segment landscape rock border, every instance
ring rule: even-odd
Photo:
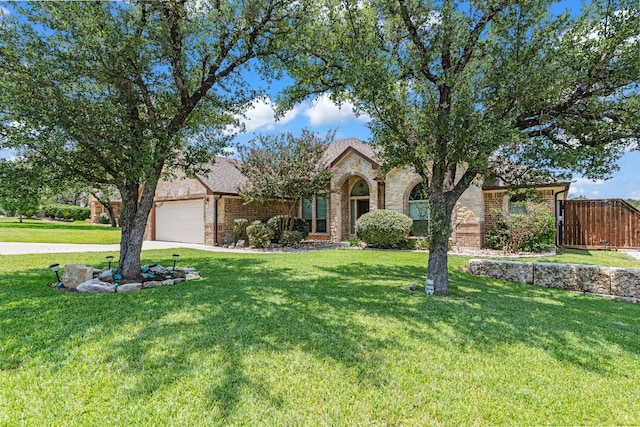
[[[138,282],[125,282],[122,277],[115,269],[105,268],[101,270],[81,264],[69,264],[64,267],[64,273],[60,283],[52,286],[56,289],[70,292],[87,293],[121,293],[161,286],[170,286],[187,281],[201,279],[198,271],[194,268],[180,268],[166,267],[156,264],[143,265],[141,273],[142,280]]]
[[[577,264],[546,263],[536,262],[531,263],[525,262],[480,259],[471,259],[468,264],[468,272],[474,275],[550,288],[556,288],[605,296],[636,303],[640,303],[640,269],[634,269]]]

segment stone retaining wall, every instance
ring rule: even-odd
[[[609,295],[636,302],[640,302],[640,269],[631,269],[575,264],[537,263],[475,259],[469,260],[468,269],[471,274],[519,283],[591,293],[601,295]]]

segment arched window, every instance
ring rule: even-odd
[[[429,203],[427,199],[425,189],[422,183],[418,183],[412,190],[409,197],[408,206],[408,215],[413,221],[413,228],[412,235],[417,236],[428,236],[429,218]]]
[[[369,191],[369,187],[367,183],[364,179],[360,179],[353,187],[350,194],[352,197],[363,196],[369,196],[370,192]]]

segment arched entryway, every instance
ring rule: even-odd
[[[349,193],[349,234],[353,235],[356,233],[355,226],[356,220],[361,216],[370,211],[370,189],[368,184],[365,179],[359,178],[352,186]]]

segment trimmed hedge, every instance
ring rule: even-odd
[[[258,220],[251,223],[246,229],[247,237],[248,235],[249,244],[257,248],[264,248],[268,246],[273,238],[274,232],[272,227]]]
[[[71,221],[83,221],[90,218],[91,212],[90,208],[71,205],[54,204],[56,205],[48,205],[43,207],[43,212],[45,216],[53,219]]]
[[[410,233],[413,222],[408,216],[398,212],[384,209],[377,209],[361,216],[356,222],[357,235],[370,246],[381,248],[392,248],[403,242],[404,238]]]

